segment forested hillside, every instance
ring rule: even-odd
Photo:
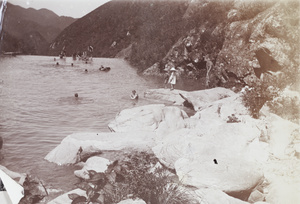
[[[36,10],[31,8],[27,9],[8,3],[4,14],[3,29],[1,45],[1,51],[12,52],[20,52],[24,54],[33,54],[46,55],[49,44],[51,43],[63,29],[75,21],[75,19],[68,17],[60,17],[51,11],[44,9]]]

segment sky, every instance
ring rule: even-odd
[[[45,8],[52,11],[58,15],[61,16],[68,16],[76,18],[79,18],[87,14],[97,8],[101,5],[109,1],[110,0],[7,0],[7,2],[26,8],[30,8],[38,9]]]

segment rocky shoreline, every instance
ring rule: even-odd
[[[141,106],[121,111],[109,125],[112,133],[86,133],[69,135],[54,149],[44,159],[62,165],[75,163],[78,150],[81,146],[83,153],[88,154],[96,151],[130,149],[153,152],[162,164],[174,170],[179,180],[186,186],[192,186],[196,188],[194,192],[199,202],[206,203],[261,203],[296,203],[300,202],[299,191],[300,179],[299,144],[299,125],[284,119],[270,112],[266,105],[261,109],[259,119],[253,119],[241,99],[241,92],[237,93],[225,88],[215,88],[207,90],[187,92],[178,90],[158,89],[146,91],[143,97],[171,102],[175,105],[167,106],[161,104]],[[180,107],[185,101],[179,93],[191,102],[196,113],[190,118]],[[83,168],[81,175],[86,175],[86,169],[97,169],[97,167],[91,167],[91,159],[97,160],[93,157],[88,160]],[[107,166],[107,161],[98,157],[97,164]],[[55,199],[49,203],[61,203],[59,199],[65,199],[66,195]]]
[[[299,159],[300,145],[299,125],[270,112],[266,103],[260,110],[258,119],[252,118],[247,108],[243,104],[242,97],[243,91],[236,93],[226,88],[215,88],[205,90],[188,92],[179,90],[159,89],[147,90],[144,94],[145,98],[174,104],[169,106],[162,104],[148,105],[122,110],[109,124],[109,129],[113,132],[103,133],[82,133],[72,134],[63,139],[61,143],[44,158],[59,165],[81,165],[83,169],[73,172],[78,177],[84,179],[89,178],[91,169],[97,172],[106,172],[107,168],[116,158],[112,160],[102,157],[101,152],[112,151],[129,153],[133,151],[154,153],[160,164],[167,168],[172,176],[176,177],[182,187],[187,187],[194,199],[199,203],[300,203],[300,163]],[[63,203],[72,203],[69,195],[74,193],[85,197],[86,191],[77,188],[52,200],[48,204]],[[190,117],[182,108],[187,100],[196,113]],[[128,199],[119,203],[145,203],[145,201]],[[300,98],[299,93],[295,92],[298,102]],[[83,162],[83,157],[88,158]]]

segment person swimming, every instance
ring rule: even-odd
[[[136,100],[138,99],[138,95],[136,91],[134,90],[133,90],[130,96],[131,99]]]
[[[74,94],[75,98],[78,98],[78,93],[76,93]]]

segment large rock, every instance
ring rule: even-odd
[[[248,202],[243,201],[230,196],[223,192],[219,190],[208,188],[202,188],[195,191],[196,195],[199,196],[199,201],[200,199],[201,204],[248,204]]]
[[[69,197],[68,195],[71,194],[76,194],[80,196],[85,196],[86,198],[86,191],[85,191],[81,189],[75,189],[62,195],[56,198],[49,202],[47,203],[50,204],[71,204],[72,202],[72,201]]]
[[[300,160],[295,158],[291,158],[282,160],[274,159],[269,160],[264,166],[264,170],[265,180],[267,181],[268,185],[265,187],[264,192],[266,195],[266,202],[274,204],[283,204],[288,203],[295,204],[300,203]]]
[[[143,200],[139,199],[132,200],[134,199],[128,199],[126,200],[121,201],[117,204],[145,204],[147,203]]]
[[[184,101],[184,100],[179,94],[179,93],[183,93],[185,94],[188,92],[184,91],[175,89],[171,91],[170,89],[166,89],[160,88],[162,89],[150,89],[146,91],[145,90],[144,97],[148,99],[157,100],[161,102],[169,103],[175,105],[182,105]]]
[[[243,122],[248,121],[252,123],[257,123],[249,116],[249,112],[248,110],[243,104],[241,96],[239,94],[235,94],[235,95],[211,102],[207,107],[199,111],[193,116],[192,115],[191,119],[197,119],[197,121],[201,121],[202,122],[208,120],[215,120],[215,124],[212,125],[216,126],[218,121],[225,122],[230,121],[230,117],[236,117],[236,122],[241,121]]]
[[[208,107],[214,102],[218,101],[221,99],[234,96],[236,95],[238,95],[229,89],[224,88],[220,87],[216,87],[218,88],[207,89],[198,91],[187,92],[186,95],[184,93],[181,95],[185,95],[184,97],[186,97],[189,102],[193,105],[195,111],[198,111],[204,109]]]
[[[90,153],[102,151],[107,150],[120,150],[124,149],[129,148],[146,151],[151,149],[154,145],[155,132],[150,132],[133,131],[135,132],[121,133],[80,133],[72,134],[63,139],[61,143],[54,149],[46,155],[45,159],[51,162],[56,163],[60,165],[69,164],[75,164],[78,160],[78,152],[81,147],[82,149],[82,153]]]
[[[108,128],[109,127],[111,131],[116,132],[143,131],[153,131],[157,128],[159,123],[162,119],[162,111],[165,107],[165,105],[161,104],[157,104],[155,105],[149,105],[122,110],[115,118],[115,119],[108,124]]]
[[[277,158],[281,159],[285,159],[293,155],[297,152],[295,144],[299,144],[300,142],[300,126],[297,124],[293,123],[278,116],[274,114],[270,114],[268,118],[267,119],[269,123],[268,124],[268,132],[270,148],[270,153]]]
[[[188,91],[176,90],[176,89],[171,91],[168,89],[151,89],[146,91],[145,93],[145,97],[149,99],[154,99],[171,103],[175,105],[183,105],[186,100],[193,105],[195,111],[197,111],[205,108],[209,106],[212,102],[217,101],[223,98],[230,97],[236,95],[233,91],[221,87],[217,87],[217,88],[208,89],[204,90],[187,92]]]
[[[160,142],[156,139],[157,145],[152,149],[161,162],[171,168],[175,168],[178,176],[185,184],[195,186],[199,188],[206,187],[213,187],[227,192],[248,191],[258,183],[262,178],[261,164],[267,160],[268,156],[267,147],[266,143],[259,142],[260,137],[265,133],[265,125],[259,125],[260,121],[253,119],[248,115],[248,111],[242,104],[241,97],[237,94],[233,94],[233,96],[217,100],[220,97],[210,97],[217,101],[212,101],[210,106],[196,113],[193,117],[184,119],[185,128],[180,129],[173,131],[161,138]],[[233,113],[236,121],[229,120]]]
[[[184,127],[184,119],[188,117],[186,113],[182,110],[177,107],[172,107],[174,106],[167,107],[164,105],[147,105],[130,109],[126,109],[120,112],[112,122],[108,125],[112,131],[119,132],[144,131],[157,131],[161,135],[167,132],[171,132]]]
[[[159,144],[152,149],[161,162],[172,168],[175,168],[180,180],[185,184],[195,186],[199,188],[206,187],[213,187],[228,192],[233,192],[251,189],[260,181],[263,175],[260,167],[262,162],[266,160],[268,155],[263,144],[258,142],[260,134],[260,130],[247,124],[232,124],[228,123],[220,126],[214,130],[210,128],[211,132],[201,132],[201,129],[196,130],[184,129],[171,133]]]
[[[95,156],[90,158],[85,162],[85,163],[82,169],[74,171],[74,174],[78,177],[82,178],[83,179],[90,179],[89,175],[88,170],[93,170],[97,172],[105,172],[108,166],[111,162],[107,159],[100,157]]]

